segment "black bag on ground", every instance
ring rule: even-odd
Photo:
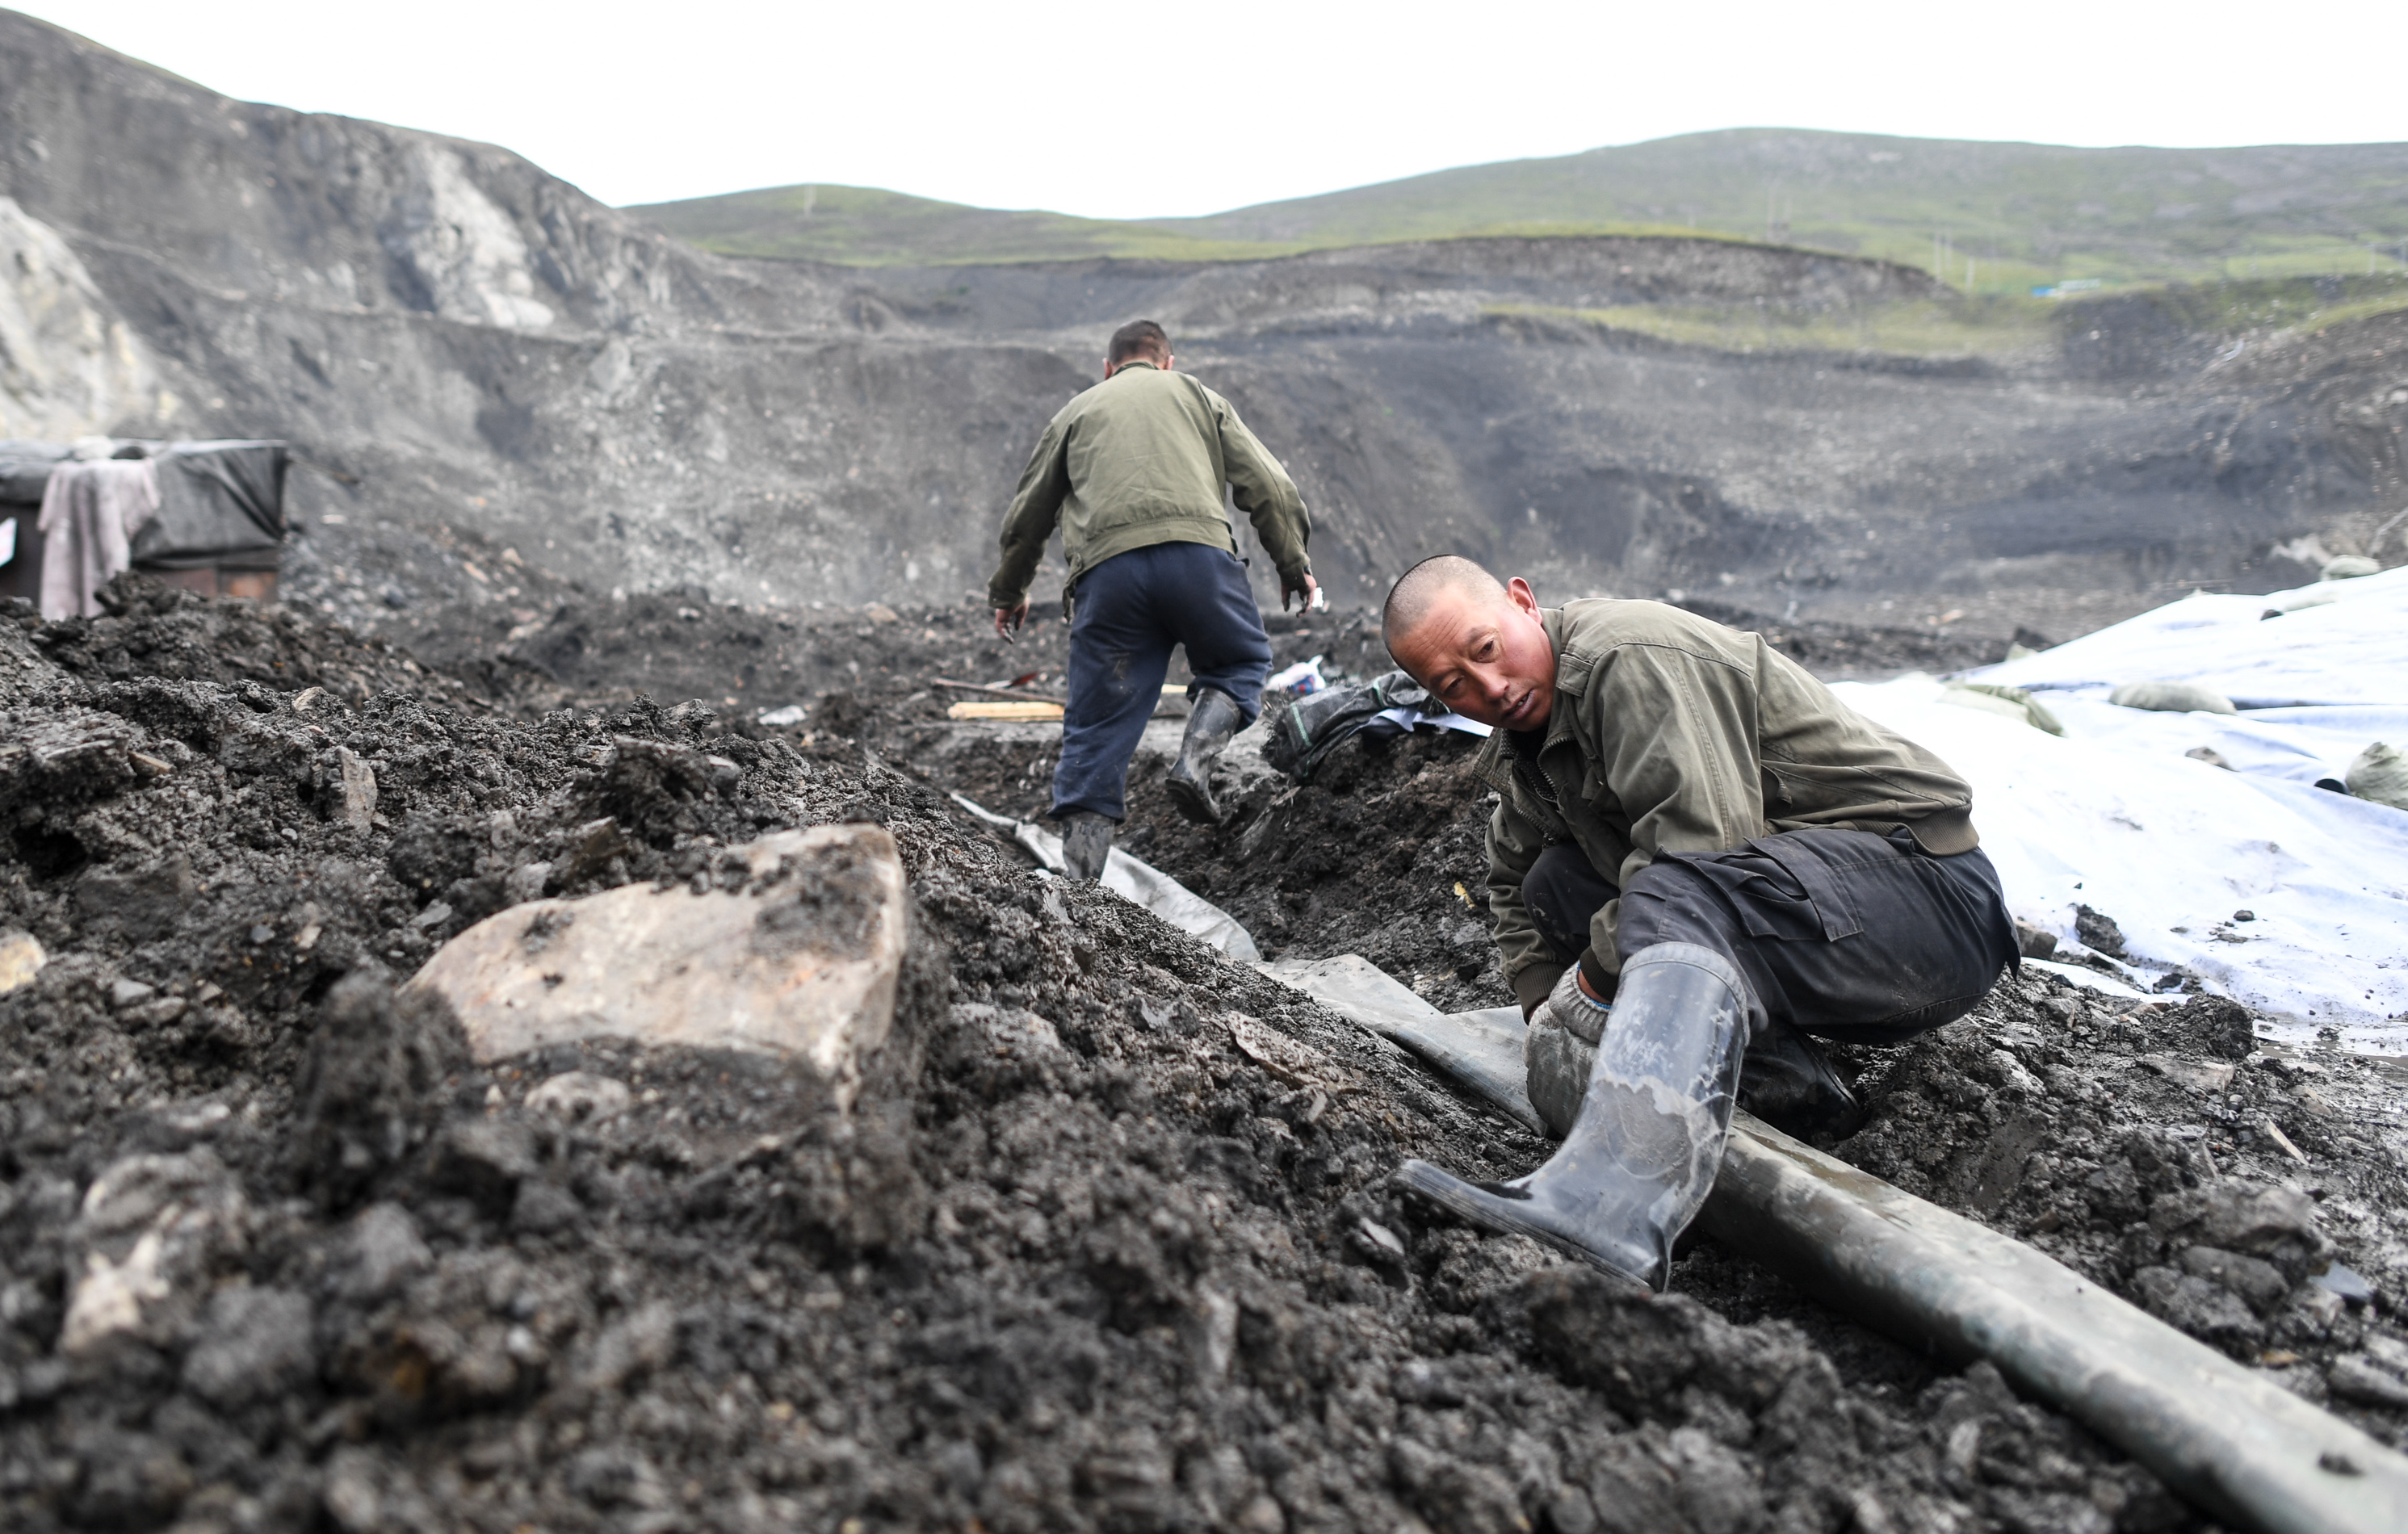
[[[1368,682],[1311,693],[1276,706],[1263,756],[1273,767],[1299,782],[1308,782],[1320,764],[1337,747],[1373,723],[1377,715],[1389,709],[1407,708],[1422,713],[1433,710],[1430,695],[1409,674],[1398,668]]]

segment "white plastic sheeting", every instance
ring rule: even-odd
[[[2266,596],[2196,595],[2038,654],[1971,673],[1971,679],[2033,689],[2066,728],[2061,739],[2005,717],[1947,704],[1943,684],[1924,676],[1836,688],[1848,704],[1934,750],[1973,783],[1975,821],[2015,913],[2073,941],[2075,905],[2086,904],[2115,920],[2142,984],[2180,965],[2216,990],[2274,1015],[2293,1038],[2337,1025],[2349,1048],[2408,1052],[2408,812],[2322,789],[2373,738],[2408,745],[2408,568]],[[2147,712],[2105,702],[2115,684],[2147,679],[2198,681],[2235,700],[2239,715]],[[2215,752],[2231,770],[2185,754],[2200,746]]]
[[[1170,925],[1195,936],[1240,962],[1259,961],[1260,953],[1247,930],[1226,911],[1187,889],[1176,880],[1116,847],[1111,851],[1098,882],[1107,889],[1143,907]],[[1060,837],[1034,824],[994,813],[957,793],[951,796],[957,804],[982,821],[1008,833],[1048,870],[1058,875],[1066,870]]]
[[[1287,959],[1258,966],[1267,975],[1302,991],[1376,1035],[1409,1049],[1459,1086],[1538,1135],[1547,1132],[1526,1091],[1525,1039],[1526,1029],[1518,1006],[1447,1015],[1357,953],[1321,959]]]

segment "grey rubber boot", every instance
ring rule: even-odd
[[[1698,945],[1668,943],[1645,949],[1626,965],[1579,1113],[1558,1152],[1531,1175],[1502,1183],[1473,1183],[1414,1159],[1402,1164],[1396,1181],[1472,1224],[1498,1232],[1534,1236],[1587,1261],[1660,1291],[1669,1280],[1671,1247],[1711,1191],[1727,1140],[1746,1039],[1744,990],[1739,972],[1721,955]]]
[[[1784,1025],[1773,1024],[1752,1040],[1745,1054],[1738,1097],[1742,1107],[1783,1132],[1807,1140],[1821,1133],[1845,1139],[1862,1126],[1867,1113],[1812,1037]]]
[[[1115,830],[1115,822],[1094,811],[1073,810],[1061,817],[1063,855],[1068,878],[1093,882],[1099,879],[1109,856]]]
[[[1203,824],[1218,824],[1223,817],[1209,785],[1212,764],[1237,729],[1241,716],[1237,701],[1216,688],[1203,688],[1198,691],[1186,724],[1180,753],[1168,776],[1167,786],[1175,805],[1187,819]]]

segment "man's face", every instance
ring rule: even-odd
[[[1528,584],[1518,576],[1510,581],[1501,602],[1459,590],[1444,590],[1414,626],[1390,643],[1398,662],[1455,712],[1488,725],[1520,731],[1542,728],[1551,717],[1556,658],[1540,619],[1538,603]]]

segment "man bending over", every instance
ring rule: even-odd
[[[1655,602],[1584,598],[1547,610],[1519,577],[1504,585],[1470,560],[1440,556],[1400,578],[1383,612],[1386,643],[1397,661],[1454,710],[1496,727],[1479,767],[1500,798],[1488,829],[1488,897],[1503,965],[1528,1020],[1528,1097],[1564,1144],[1537,1172],[1503,1184],[1471,1184],[1416,1160],[1399,1169],[1401,1183],[1484,1228],[1534,1235],[1660,1290],[1668,1279],[1672,1243],[1712,1189],[1735,1101],[1792,1133],[1849,1132],[1861,1115],[1810,1035],[1856,1044],[1893,1044],[1962,1015],[1987,992],[2016,950],[1997,872],[1977,845],[1967,784],[1932,753],[1860,715],[1762,639]]]
[[[1221,818],[1209,785],[1210,768],[1223,745],[1255,716],[1271,651],[1222,505],[1225,481],[1278,568],[1283,599],[1312,600],[1309,517],[1291,479],[1218,394],[1177,371],[1166,334],[1154,321],[1135,321],[1111,337],[1102,382],[1075,396],[1050,423],[1025,471],[1002,532],[1002,560],[989,585],[997,632],[1008,638],[1027,618],[1029,584],[1058,521],[1070,570],[1066,604],[1075,593],[1062,755],[1054,781],[1052,814],[1062,824],[1065,860],[1074,877],[1099,877],[1124,809],[1126,766],[1158,701],[1172,646],[1184,645],[1192,676],[1189,724],[1167,785],[1182,813],[1208,824]]]

